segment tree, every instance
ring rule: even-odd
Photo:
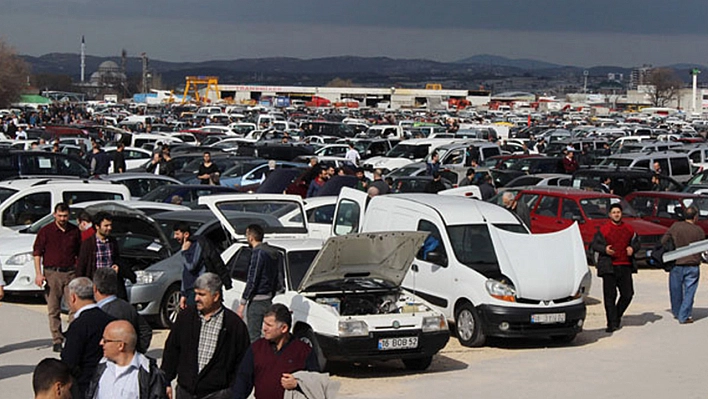
[[[344,79],[337,77],[334,78],[327,83],[326,82],[325,87],[354,87],[354,82],[350,79]]]
[[[666,68],[656,68],[651,71],[647,80],[649,87],[648,93],[652,104],[657,107],[666,107],[670,101],[674,100],[683,84],[683,82],[672,69]]]
[[[27,83],[28,68],[26,63],[19,57],[12,48],[0,39],[0,108],[6,108],[11,104],[18,101]]]

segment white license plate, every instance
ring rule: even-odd
[[[389,338],[379,339],[378,344],[378,349],[382,350],[413,349],[418,347],[418,337],[414,336],[415,337],[403,337]]]
[[[535,314],[531,315],[531,323],[545,324],[560,323],[564,323],[566,320],[566,313],[552,313],[550,314]]]

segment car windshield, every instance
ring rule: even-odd
[[[623,217],[638,217],[636,212],[624,199],[613,197],[599,197],[595,198],[583,198],[579,200],[579,202],[586,216],[590,219],[608,219],[609,209],[612,204],[619,203],[622,207]]]
[[[458,261],[489,278],[497,278],[501,277],[501,271],[499,267],[498,261],[487,224],[475,224],[473,225],[463,225],[449,226],[447,229],[453,251]],[[528,232],[521,224],[500,224],[494,226],[509,231],[528,234]]]
[[[288,266],[288,274],[289,286],[293,289],[297,289],[319,251],[315,250],[306,250],[302,251],[292,251],[287,254]]]
[[[428,152],[430,145],[414,145],[399,143],[389,151],[386,155],[386,157],[394,158],[421,159],[425,158],[428,154]]]
[[[246,200],[226,201],[217,203],[217,207],[222,213],[227,214],[231,211],[244,212],[261,215],[264,219],[266,226],[263,226],[266,233],[295,234],[307,233],[307,229],[305,223],[304,211],[300,203],[289,200]],[[234,223],[229,221],[238,235],[245,234],[247,225],[239,223]],[[303,216],[299,219],[293,220],[292,213],[298,209]],[[288,215],[284,217],[281,215]],[[288,220],[281,220],[284,218]]]
[[[703,219],[708,218],[708,198],[687,198],[682,200],[684,208],[686,208],[690,206],[694,206],[698,208],[699,212],[699,218]]]
[[[414,172],[415,173],[422,169],[421,168],[420,166],[406,166],[399,168],[388,174],[387,176],[392,177],[398,177],[413,176]]]
[[[515,163],[508,167],[508,169],[513,170],[525,171],[529,170],[535,161],[537,159],[533,158],[524,158],[517,160]]]
[[[157,202],[161,202],[173,191],[171,185],[163,185],[151,191],[142,197],[141,196],[141,201]]]
[[[611,158],[607,158],[600,163],[601,166],[618,167],[628,167],[632,164],[633,160],[634,159],[628,158],[619,158],[609,157]]]
[[[19,191],[18,190],[7,188],[0,188],[0,203],[4,202],[5,200],[15,193]]]

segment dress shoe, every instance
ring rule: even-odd
[[[614,332],[614,331],[618,330],[618,328],[614,326],[608,326],[605,330],[605,332],[610,333]]]
[[[690,324],[694,322],[694,320],[690,317],[689,317],[684,321],[680,323],[683,324]]]
[[[55,352],[60,353],[62,350],[62,344],[60,343],[57,343],[53,344],[53,352]]]

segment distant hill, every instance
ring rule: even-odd
[[[537,60],[527,59],[512,59],[500,56],[484,54],[480,55],[477,55],[456,61],[457,64],[479,64],[484,65],[505,66],[528,70],[549,69],[561,67],[561,65],[546,62]]]

